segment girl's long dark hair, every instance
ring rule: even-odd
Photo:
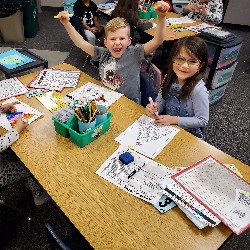
[[[119,0],[116,6],[111,15],[111,19],[117,17],[121,17],[126,19],[130,25],[136,26],[137,25],[139,21],[138,10],[138,0]]]
[[[169,58],[167,73],[163,83],[162,91],[162,95],[165,100],[166,98],[171,86],[178,78],[173,70],[173,65],[175,58],[179,55],[181,48],[185,48],[190,55],[191,56],[195,56],[201,63],[201,67],[199,71],[191,77],[187,79],[185,83],[180,90],[179,94],[179,98],[183,99],[184,98],[188,97],[199,80],[206,78],[206,73],[208,62],[208,53],[207,46],[204,40],[196,36],[189,36],[180,39],[176,41],[171,51]]]

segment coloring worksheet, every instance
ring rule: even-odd
[[[58,92],[54,91],[48,91],[50,92],[43,93],[35,97],[51,112],[54,112],[66,106],[67,106],[67,102],[66,104],[62,99],[62,97]]]
[[[15,126],[16,120],[20,115],[28,121],[28,124],[32,123],[34,121],[44,114],[42,113],[28,105],[18,100],[17,98],[13,97],[3,102],[2,104],[12,103],[15,102],[20,102],[17,104],[15,104],[16,110],[16,112],[11,114],[1,114],[0,119],[0,126],[1,126],[7,130],[9,131],[10,130]]]
[[[174,137],[180,130],[176,128],[171,126],[159,126],[155,125],[154,121],[155,120],[143,114],[142,116],[117,137],[115,140],[121,144],[124,144],[131,147],[138,152],[152,159],[156,157],[163,149]]]
[[[9,98],[27,93],[28,91],[28,89],[16,78],[12,78],[8,79],[0,81],[0,100],[8,99]]]
[[[98,105],[102,105],[106,107],[107,108],[121,97],[123,94],[116,92],[106,88],[102,87],[90,82],[86,83],[86,84],[72,92],[68,94],[65,98],[66,101],[69,102],[73,100],[76,101],[82,100],[83,98],[89,100],[95,100]]]
[[[244,192],[250,192],[250,185],[232,171],[230,170],[215,159],[210,156],[203,160],[180,172],[173,176],[171,178],[187,190],[196,200],[198,200],[218,217],[225,224],[233,231],[238,234],[250,227],[250,202],[248,198],[247,206],[235,199],[238,188]]]
[[[100,176],[105,179],[129,193],[135,196],[148,202],[157,201],[163,196],[161,192],[162,188],[160,182],[166,178],[174,174],[177,170],[169,168],[151,160],[141,155],[125,146],[120,146],[102,165],[96,172]],[[119,160],[119,156],[125,152],[129,152],[133,156],[134,160],[127,165]]]
[[[39,74],[30,84],[29,87],[45,89],[60,91],[61,91],[66,87],[70,87],[75,88],[77,85],[80,75],[80,71],[61,70],[59,69],[43,69]]]

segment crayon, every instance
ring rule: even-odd
[[[58,19],[62,16],[58,14],[59,15],[54,16],[55,19]],[[73,14],[68,14],[68,16],[69,18],[73,16]]]

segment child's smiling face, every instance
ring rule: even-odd
[[[194,55],[187,49],[183,47],[182,47],[178,56],[177,55],[173,63],[173,70],[175,73],[178,79],[179,84],[183,84],[187,81],[185,80],[191,77],[199,71],[202,65],[202,64],[195,55]]]
[[[118,58],[120,58],[126,50],[127,48],[131,43],[131,39],[129,36],[129,28],[127,27],[123,27],[125,28],[120,28],[114,32],[109,31],[105,39],[104,40],[105,45],[108,49],[113,57]]]

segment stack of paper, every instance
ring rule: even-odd
[[[212,157],[210,156],[195,164],[172,176],[171,179],[164,189],[166,195],[173,199],[173,201],[187,209],[191,214],[207,225],[214,226],[218,224],[220,220],[230,228],[230,229],[238,235],[250,227],[250,185],[239,176]]]

